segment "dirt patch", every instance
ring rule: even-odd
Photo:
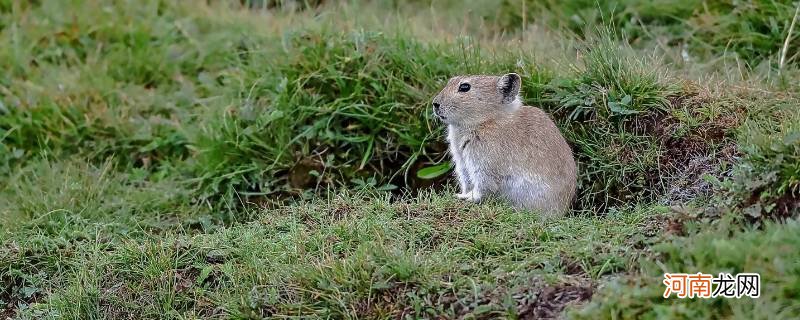
[[[178,293],[186,292],[190,290],[195,284],[200,274],[200,270],[192,267],[180,269],[175,270],[174,277],[174,291]]]
[[[785,219],[797,216],[800,210],[800,194],[787,192],[775,201],[776,206],[773,210],[775,215],[781,219]]]
[[[395,315],[394,318],[399,319],[404,319],[411,315],[412,309],[405,306],[406,294],[409,292],[413,292],[418,289],[417,285],[412,283],[406,284],[396,284],[389,288],[380,290],[376,290],[375,295],[365,300],[360,301],[356,306],[357,313],[367,318],[381,318],[387,315]]]
[[[562,312],[567,306],[579,304],[590,299],[593,293],[593,289],[588,286],[563,285],[545,287],[539,294],[535,302],[529,305],[525,305],[523,309],[519,309],[521,319],[554,319],[559,318]]]
[[[733,134],[744,118],[746,111],[739,109],[734,102],[722,101],[706,93],[700,88],[686,87],[681,94],[668,97],[666,106],[656,108],[649,108],[639,113],[611,119],[592,121],[570,121],[562,125],[568,139],[579,141],[583,139],[597,142],[590,145],[575,143],[573,150],[579,166],[580,180],[575,210],[602,213],[611,207],[643,201],[660,201],[669,204],[681,203],[710,195],[714,186],[703,178],[707,174],[721,179],[730,173],[720,164],[734,161],[737,154]],[[559,114],[560,119],[567,114]]]
[[[582,277],[572,277],[566,281],[558,284],[548,284],[538,277],[531,281],[529,286],[518,288],[516,292],[512,295],[517,304],[517,312],[520,319],[553,319],[560,318],[564,309],[571,305],[577,305],[590,299],[594,291],[590,280]]]
[[[788,190],[783,194],[772,199],[762,200],[761,195],[764,190],[764,186],[755,190],[751,193],[750,197],[739,205],[739,209],[743,210],[745,219],[751,224],[759,224],[761,220],[770,219],[780,221],[784,221],[788,219],[800,216],[800,193],[794,192]]]
[[[685,155],[678,163],[674,163],[669,167],[663,169],[662,173],[666,173],[659,176],[660,181],[664,186],[664,194],[662,198],[670,205],[676,204],[685,203],[699,197],[711,195],[715,186],[705,178],[708,175],[717,179],[722,180],[730,175],[730,170],[723,170],[721,165],[722,161],[733,162],[734,156],[715,156],[707,154],[705,150],[698,150],[696,154],[692,155]]]
[[[323,172],[324,166],[320,159],[307,158],[297,161],[296,164],[289,170],[288,177],[289,184],[292,188],[301,189],[310,188],[316,183],[317,177],[311,173],[315,173],[318,175]]]
[[[221,250],[213,249],[215,250],[211,250],[206,254],[205,259],[205,261],[211,264],[220,264],[224,263],[227,259],[227,253],[222,250]]]
[[[332,208],[328,212],[330,218],[334,221],[340,221],[346,219],[350,217],[356,213],[357,209],[349,203],[347,203],[342,201],[338,201],[333,204]]]
[[[5,319],[12,319],[15,314],[15,310],[12,310],[12,304],[11,306],[10,303],[1,308],[0,311],[0,318]]]
[[[540,276],[532,276],[519,282],[513,281],[513,277],[501,277],[493,283],[464,283],[454,286],[453,274],[440,275],[439,286],[430,287],[416,282],[390,282],[386,287],[372,288],[368,295],[359,295],[358,299],[346,301],[348,312],[353,312],[362,318],[392,318],[396,319],[415,318],[460,319],[493,319],[508,315],[508,301],[513,301],[516,314],[523,319],[551,319],[560,317],[566,307],[589,301],[594,291],[591,280],[585,277],[567,277],[557,284],[549,284]],[[304,316],[323,311],[329,301],[319,301],[319,297],[299,283],[268,286],[250,292],[250,302],[239,311],[258,317],[285,316]],[[413,301],[421,301],[432,308],[415,309]],[[308,305],[308,309],[298,309],[297,305]]]
[[[713,190],[713,185],[703,177],[709,175],[721,180],[730,175],[730,170],[723,170],[721,164],[734,162],[739,154],[731,135],[741,122],[741,112],[731,112],[723,114],[694,125],[681,122],[671,111],[657,110],[638,116],[629,124],[628,129],[635,133],[654,137],[662,147],[657,167],[650,170],[646,177],[647,183],[652,188],[662,190],[660,198],[668,204],[684,203],[700,196],[708,196]],[[700,108],[712,102],[709,98],[697,93],[670,98],[671,110],[683,110],[693,117],[702,119]]]
[[[41,302],[45,299],[46,295],[41,288],[37,288],[31,285],[21,276],[11,274],[4,269],[0,274],[0,304],[0,319],[13,319],[17,313],[19,307]],[[20,250],[17,247],[11,246],[10,251]],[[25,274],[33,270],[24,270]]]
[[[590,280],[582,277],[571,277],[558,284],[549,284],[538,276],[533,276],[520,285],[513,286],[504,279],[498,279],[496,285],[491,288],[485,288],[476,296],[472,290],[465,292],[465,296],[460,296],[451,291],[435,300],[436,304],[444,306],[444,310],[452,310],[456,319],[472,318],[481,319],[491,319],[507,315],[507,310],[503,307],[510,297],[514,302],[516,314],[520,319],[552,319],[559,318],[568,306],[582,303],[590,299],[594,291]],[[489,307],[490,311],[475,315],[476,309]]]
[[[562,267],[564,270],[565,274],[575,276],[582,276],[586,274],[583,267],[579,261],[571,257],[564,252],[561,252],[560,256],[561,256],[560,262]]]
[[[654,110],[639,115],[635,117],[628,122],[626,122],[624,128],[626,132],[630,132],[637,135],[645,135],[650,136],[663,137],[671,135],[679,121],[664,111],[660,110]]]
[[[261,10],[266,9],[273,10],[292,11],[312,9],[320,6],[327,1],[321,0],[311,0],[293,1],[271,0],[240,0],[239,2],[241,6],[252,10]]]

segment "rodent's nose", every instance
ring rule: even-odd
[[[433,106],[435,111],[438,112],[439,108],[440,108],[440,104],[435,102],[434,101]]]

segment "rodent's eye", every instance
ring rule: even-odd
[[[461,92],[465,92],[469,91],[471,87],[470,84],[466,83],[463,83],[459,85],[458,91]]]

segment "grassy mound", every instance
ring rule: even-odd
[[[8,88],[7,114],[0,122],[8,156],[3,161],[7,172],[24,165],[26,159],[78,155],[98,164],[112,157],[115,164],[163,176],[179,176],[196,189],[195,201],[231,209],[244,203],[289,196],[306,196],[338,186],[417,189],[433,183],[418,178],[418,170],[442,162],[447,147],[442,142],[442,126],[434,121],[427,110],[430,97],[442,86],[443,75],[516,71],[524,75],[526,102],[552,111],[574,148],[581,166],[581,193],[578,209],[597,212],[631,201],[657,199],[666,188],[655,177],[661,174],[658,160],[667,149],[657,143],[655,133],[630,131],[630,122],[686,107],[672,102],[694,93],[684,91],[657,68],[650,68],[654,59],[637,57],[630,48],[618,45],[611,33],[583,45],[584,58],[572,62],[572,70],[562,75],[536,63],[532,54],[512,52],[488,52],[469,42],[424,44],[407,34],[388,35],[374,32],[330,32],[313,29],[296,31],[277,36],[242,33],[243,26],[229,22],[196,18],[173,24],[167,22],[187,9],[180,6],[164,8],[166,13],[155,17],[157,27],[138,21],[127,27],[108,23],[94,29],[91,19],[98,15],[113,19],[128,9],[143,15],[161,10],[155,5],[100,13],[87,8],[76,22],[63,22],[75,38],[91,28],[91,36],[83,41],[68,42],[60,60],[51,60],[45,48],[28,48],[30,56],[16,56],[16,66],[27,68],[26,75],[44,84],[33,88],[16,76]],[[45,6],[27,9],[45,15],[58,10]],[[58,42],[61,32],[36,30]],[[136,37],[150,41],[147,46],[135,41]],[[60,77],[40,71],[52,68]]]
[[[416,317],[497,316],[507,314],[558,314],[568,303],[585,300],[592,294],[591,281],[626,268],[639,252],[630,248],[631,236],[652,228],[649,211],[636,211],[607,218],[573,217],[557,221],[543,221],[533,212],[517,212],[496,203],[484,206],[470,205],[446,196],[424,193],[412,200],[390,201],[387,196],[371,194],[348,195],[284,208],[252,211],[253,221],[194,235],[169,232],[118,238],[124,232],[78,223],[59,224],[61,229],[36,228],[37,237],[13,239],[3,251],[4,282],[12,284],[4,296],[28,302],[48,302],[25,312],[33,315],[84,318],[100,313],[111,317],[177,315],[210,316],[226,314],[236,317],[266,317],[280,315],[335,317],[381,317],[405,315]],[[66,240],[81,232],[82,241],[51,242],[54,232]],[[562,293],[575,295],[557,302],[541,296]],[[80,219],[55,212],[64,219]],[[60,257],[58,262],[50,261],[53,256]],[[147,219],[141,212],[135,216]]]

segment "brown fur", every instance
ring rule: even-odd
[[[487,196],[496,196],[509,200],[515,207],[536,210],[548,215],[558,215],[568,210],[575,192],[576,180],[576,168],[571,149],[550,117],[539,108],[522,106],[519,95],[521,80],[519,76],[513,73],[502,76],[460,76],[450,79],[446,87],[434,98],[434,113],[448,125],[448,139],[451,155],[455,163],[461,191],[459,198],[479,202]],[[458,91],[466,83],[470,88],[465,92]]]

